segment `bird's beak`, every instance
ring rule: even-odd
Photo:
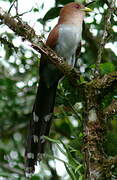
[[[80,9],[81,11],[88,12],[92,12],[93,10],[87,7]]]

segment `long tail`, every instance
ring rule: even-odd
[[[54,105],[56,92],[58,81],[54,83],[51,87],[47,88],[46,84],[41,80],[40,79],[40,84],[37,91],[37,94],[33,109],[32,116],[32,118],[30,122],[29,133],[27,142],[26,153],[25,152],[26,160],[26,171],[29,173],[33,173],[35,169],[34,166],[36,165],[38,158],[39,160],[40,155],[44,153],[44,151],[45,141],[44,136],[48,136],[49,134],[50,127],[52,118]]]

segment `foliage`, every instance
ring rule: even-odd
[[[9,43],[1,43],[0,68],[0,86],[1,90],[0,97],[0,121],[1,125],[0,130],[0,177],[4,177],[4,179],[12,179],[25,180],[24,171],[24,153],[27,130],[27,125],[30,119],[30,115],[35,97],[36,90],[38,79],[38,70],[39,56],[31,48],[24,45],[26,43],[21,43],[17,46],[17,41],[21,42],[21,39],[17,37],[13,32],[4,31],[4,27],[1,23],[1,29],[0,36],[15,46],[10,46]],[[57,93],[55,111],[55,117],[51,131],[50,138],[46,137],[48,141],[47,150],[39,172],[32,176],[31,180],[42,179],[46,180],[53,179],[71,179],[75,180],[77,179],[82,180],[84,176],[84,169],[82,148],[83,136],[83,121],[82,117],[83,111],[83,101],[82,92],[77,92],[69,83],[66,78],[59,84]],[[90,14],[86,19],[83,38],[82,52],[77,64],[78,68],[82,73],[81,79],[82,83],[92,78],[93,71],[96,63],[99,45],[99,41],[102,35],[102,31],[104,27],[104,16],[107,12],[107,5],[102,1],[99,0],[90,6],[94,9],[94,15]],[[105,145],[105,150],[109,156],[116,155],[117,153],[117,127],[117,117],[113,116],[111,121],[106,122],[108,126]],[[117,57],[112,48],[104,48],[102,60],[100,67],[101,74],[103,75],[117,70]],[[55,7],[53,7],[40,19],[36,20],[46,27],[49,27],[47,22],[58,16],[60,9],[59,5],[63,5],[72,1],[68,0],[63,1],[61,0],[55,0]],[[117,29],[116,22],[117,17],[114,14],[112,20],[112,27],[110,31],[111,37],[108,42],[114,47],[117,42],[115,41],[116,33],[115,29]],[[66,169],[66,173],[70,176],[64,175],[62,178],[57,171],[55,165],[53,166],[51,162],[55,162],[55,159],[62,161]],[[103,98],[102,109],[108,106],[111,101],[115,98],[117,98],[117,87],[114,92],[110,91],[108,95]],[[38,13],[38,11],[43,11],[44,6],[40,6],[39,10],[36,5],[33,8],[33,14]],[[113,174],[117,175],[115,166],[113,169]],[[60,153],[64,154],[64,158],[59,157]],[[15,1],[9,0],[4,1],[12,3]]]

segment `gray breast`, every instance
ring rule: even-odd
[[[55,50],[56,50],[57,54],[59,54],[59,56],[63,57],[67,61],[69,65],[73,65],[74,67],[75,59],[74,55],[75,53],[79,43],[81,40],[82,26],[77,28],[75,27],[77,26],[71,25],[62,25],[64,24],[60,25],[59,32],[59,36]]]

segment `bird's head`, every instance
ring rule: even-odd
[[[61,9],[60,14],[60,21],[62,24],[62,21],[67,23],[67,21],[76,23],[76,21],[81,20],[82,22],[86,12],[91,12],[92,10],[90,8],[86,7],[82,4],[80,4],[76,2],[71,2],[73,3],[70,3],[66,5]]]
[[[89,9],[91,8],[85,7],[85,5],[77,3],[78,2],[71,2],[73,3],[69,3],[62,8],[63,12],[65,9],[69,9],[69,11],[79,11],[90,12],[93,10]]]

